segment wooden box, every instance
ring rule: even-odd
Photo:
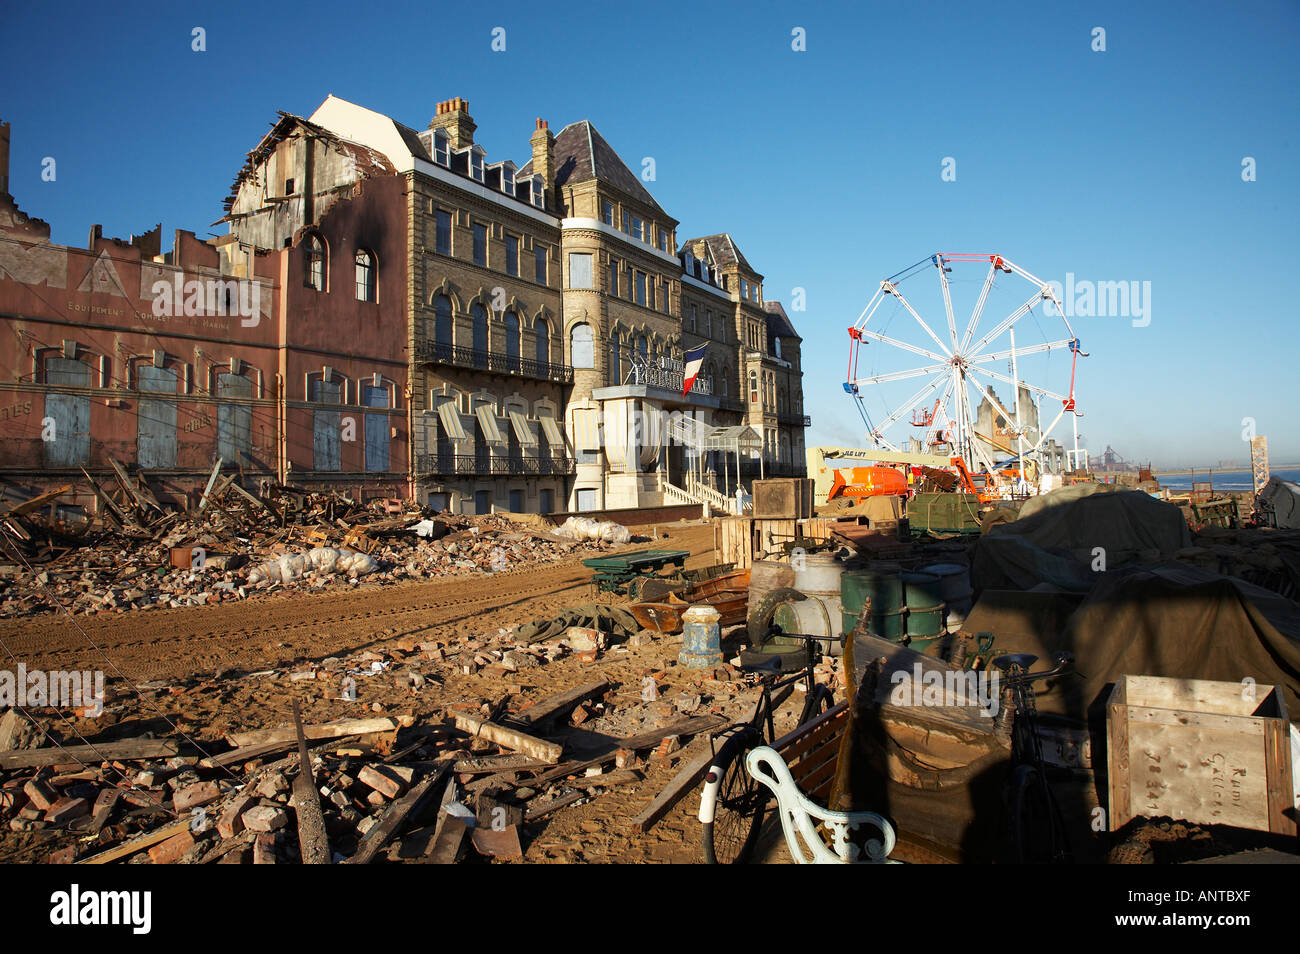
[[[1281,694],[1271,685],[1127,675],[1120,677],[1108,701],[1108,777],[1111,831],[1117,830],[1134,817],[1167,817],[1198,824],[1218,824],[1291,835],[1297,834],[1290,753],[1289,722]]]
[[[754,518],[783,519],[803,519],[812,516],[812,481],[804,478],[774,478],[752,481],[753,513]]]

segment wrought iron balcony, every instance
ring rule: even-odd
[[[424,363],[448,365],[567,384],[573,382],[573,367],[563,364],[548,362],[495,352],[484,351],[423,339],[417,339],[415,346],[417,360]]]
[[[526,476],[569,475],[575,472],[574,459],[561,455],[552,455],[544,457],[530,457],[514,455],[482,455],[428,454],[417,456],[417,472],[422,475],[447,476],[521,475]]]

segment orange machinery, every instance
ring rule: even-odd
[[[828,501],[841,496],[849,498],[860,498],[891,495],[906,496],[909,491],[906,477],[894,467],[860,467],[835,470],[833,482],[828,492]]]

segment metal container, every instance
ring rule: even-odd
[[[843,621],[843,609],[839,597],[835,596],[809,596],[805,599],[784,602],[778,605],[773,616],[773,622],[786,633],[830,637],[832,642],[820,641],[820,650],[835,657],[842,653]]]
[[[945,617],[945,627],[948,632],[955,632],[959,630],[971,608],[972,593],[969,569],[966,565],[955,563],[941,563],[922,568],[922,572],[934,575],[939,578],[939,594],[946,608]]]
[[[901,608],[891,613],[879,614],[873,613],[869,621],[867,628],[869,635],[897,642],[901,640],[904,634],[904,614]],[[857,625],[860,613],[850,613],[846,608],[842,613],[842,630],[844,634],[850,633]]]
[[[710,668],[721,665],[723,661],[720,637],[720,614],[716,608],[706,604],[691,605],[683,614],[683,648],[679,655],[679,663],[687,668]]]
[[[843,571],[843,564],[831,553],[819,552],[803,555],[795,564],[794,588],[806,594],[834,596],[838,601],[841,591],[841,578]]]
[[[927,572],[910,572],[901,574],[907,607],[906,629],[909,647],[922,650],[943,633],[943,604],[940,594],[941,577]]]
[[[873,616],[898,612],[903,606],[903,585],[899,566],[890,564],[869,569],[845,571],[842,575],[840,594],[846,612],[857,614],[863,606],[866,597],[872,600]]]

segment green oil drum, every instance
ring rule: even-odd
[[[868,626],[868,633],[873,636],[897,642],[901,640],[904,634],[904,612],[900,609],[891,613],[881,614],[873,613]],[[843,626],[843,631],[846,635],[851,632],[858,622],[860,613],[850,613],[847,609],[842,612]]]
[[[922,572],[910,572],[902,574],[907,610],[906,628],[909,647],[922,651],[944,632],[943,617],[944,606],[941,595],[941,578],[937,574]]]
[[[860,612],[867,597],[872,601],[873,614],[885,614],[897,612],[903,608],[903,585],[898,564],[884,564],[868,569],[846,571],[840,576],[841,598],[845,611],[856,614]]]

